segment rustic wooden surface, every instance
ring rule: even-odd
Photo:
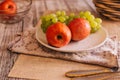
[[[40,17],[43,13],[44,12],[47,10],[67,10],[75,12],[78,11],[83,11],[88,10],[92,12],[93,14],[97,15],[97,13],[94,6],[92,2],[92,0],[33,0],[32,9],[31,8],[30,12],[23,21],[20,22],[15,24],[4,24],[0,23],[0,80],[25,80],[27,79],[10,78],[7,77],[7,76],[10,71],[10,70],[14,64],[14,63],[16,60],[18,56],[18,54],[13,53],[7,50],[7,46],[10,41],[14,40],[17,33],[22,32],[27,28],[31,26],[35,26]],[[114,35],[114,34],[118,35],[119,41],[120,39],[120,22],[106,21],[104,20],[102,25],[108,30],[109,34],[110,35]]]

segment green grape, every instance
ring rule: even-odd
[[[69,16],[65,16],[66,20],[69,19]]]
[[[55,18],[56,16],[56,14],[50,14],[49,17],[51,18]]]
[[[91,33],[95,33],[97,30],[97,28],[95,27],[91,27]]]
[[[55,23],[59,20],[57,18],[53,18],[52,21],[54,23]]]
[[[102,23],[102,20],[99,18],[95,18],[95,21],[98,23]]]
[[[74,18],[72,19],[79,18],[81,17],[79,16],[74,16]]]
[[[91,21],[90,24],[92,27],[96,27],[98,25],[97,22],[93,21]]]
[[[74,13],[69,13],[71,14],[68,16],[73,17],[76,15]]]
[[[84,16],[80,17],[86,19],[86,17]]]
[[[92,14],[88,11],[87,11],[83,13],[85,14],[83,15],[87,18],[85,19],[89,19],[91,15]]]
[[[65,17],[61,16],[59,18],[58,16],[58,20],[61,22],[64,22],[66,20]]]
[[[99,24],[95,27],[98,29],[102,28],[101,27],[101,24]]]
[[[62,15],[61,14],[61,11],[57,11],[56,14],[58,16]]]
[[[46,21],[49,21],[51,18],[48,14],[45,18]]]
[[[45,27],[47,26],[43,26],[42,29],[44,33],[46,32],[46,28]],[[42,26],[42,25],[41,24],[41,26]]]
[[[70,21],[74,20],[73,19],[72,17],[69,17],[66,21],[65,23],[68,25]]]
[[[87,15],[91,15],[91,12],[89,11],[85,11],[84,13],[85,17]]]
[[[87,20],[92,21],[96,18],[92,15],[91,14],[88,18],[87,16]]]
[[[101,25],[99,23],[96,27],[92,27],[91,25],[91,33],[95,33],[97,31],[101,28]]]
[[[44,32],[46,32],[47,28],[53,23],[50,21],[46,23],[44,28],[45,28]]]
[[[41,27],[44,33],[46,31],[46,27],[44,22],[42,22]]]
[[[94,33],[100,29],[102,21],[100,18],[95,18],[94,15],[93,15],[88,11],[83,12],[82,10],[77,16],[75,13],[71,13],[68,15],[67,16],[65,11],[57,11],[56,13],[48,14],[50,15],[45,15],[41,17],[42,22],[41,27],[44,33],[45,33],[48,27],[54,23],[59,22],[57,21],[64,23],[68,25],[70,21],[71,21],[76,18],[80,18],[78,17],[83,18],[89,21],[91,28],[91,33]]]
[[[84,13],[82,10],[79,14],[80,18],[81,17],[85,14]]]
[[[45,20],[48,19],[48,14],[46,17],[45,15],[43,19],[42,17],[42,22],[41,27],[44,33],[45,33],[48,27],[48,26],[52,24],[51,20]]]
[[[65,11],[61,11],[61,15],[64,16],[66,15],[66,12]]]

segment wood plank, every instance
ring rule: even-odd
[[[77,12],[84,11],[88,11],[86,10],[91,11],[91,8],[86,4],[86,0],[81,1],[77,0],[76,1],[72,0],[66,1],[68,0],[64,0],[66,4],[70,11],[74,11],[72,12],[79,11]]]
[[[10,53],[7,49],[8,43],[15,39],[15,37],[17,34],[18,33],[22,32],[23,30],[22,29],[23,25],[21,24],[24,22],[18,22],[20,23],[12,24],[0,24],[0,26],[3,28],[0,29],[1,35],[0,33],[1,37],[0,35],[1,38],[0,43],[0,60],[1,58],[0,63],[0,80],[6,80],[11,79],[7,77],[8,74],[13,65],[17,58],[17,54],[15,54],[11,52]],[[17,78],[14,78],[14,80],[17,80]]]
[[[68,10],[66,4],[65,5],[64,0],[45,0],[47,10],[54,10],[52,11],[57,10]]]
[[[1,47],[0,50],[0,60],[1,58],[0,63],[0,79],[2,80],[6,80],[9,78],[7,76],[15,61],[17,57],[17,55],[12,53],[7,50],[7,46],[10,41],[14,40],[15,37],[18,31],[19,33],[21,30],[21,28],[19,28],[21,23],[17,24],[9,25],[4,25],[0,27],[4,27],[0,30],[3,31],[2,34],[4,36],[1,36],[1,40],[0,44],[1,42],[0,47]]]
[[[32,8],[29,15],[26,16],[26,18],[24,18],[24,20],[19,23],[13,24],[6,24],[8,25],[4,24],[0,24],[1,28],[0,26],[0,80],[28,80],[26,79],[12,78],[8,78],[7,76],[10,70],[14,64],[14,63],[16,60],[18,56],[17,54],[13,53],[8,51],[7,48],[8,43],[15,39],[16,34],[19,33],[24,32],[22,31],[26,30],[26,28],[35,26],[37,22],[38,17],[35,15],[39,13],[36,12],[36,5],[34,5],[34,1],[32,7]]]

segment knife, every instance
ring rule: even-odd
[[[96,69],[94,70],[77,70],[69,71],[65,73],[65,76],[70,78],[79,77],[93,75],[103,73],[110,73],[114,71],[110,69]]]
[[[108,80],[115,76],[119,76],[120,74],[119,72],[114,72],[116,73],[105,73],[92,75],[89,76],[79,77],[72,78],[72,80]]]

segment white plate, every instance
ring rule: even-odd
[[[104,28],[102,28],[95,33],[94,33],[90,35],[86,38],[83,40],[76,42],[72,41],[67,45],[63,47],[59,48],[54,47],[49,45],[46,39],[45,32],[44,34],[40,26],[40,21],[37,26],[35,27],[37,27],[36,34],[36,38],[38,41],[40,43],[44,46],[57,51],[66,52],[80,52],[80,51],[93,49],[100,46],[101,45],[105,42],[107,37],[107,33]]]

